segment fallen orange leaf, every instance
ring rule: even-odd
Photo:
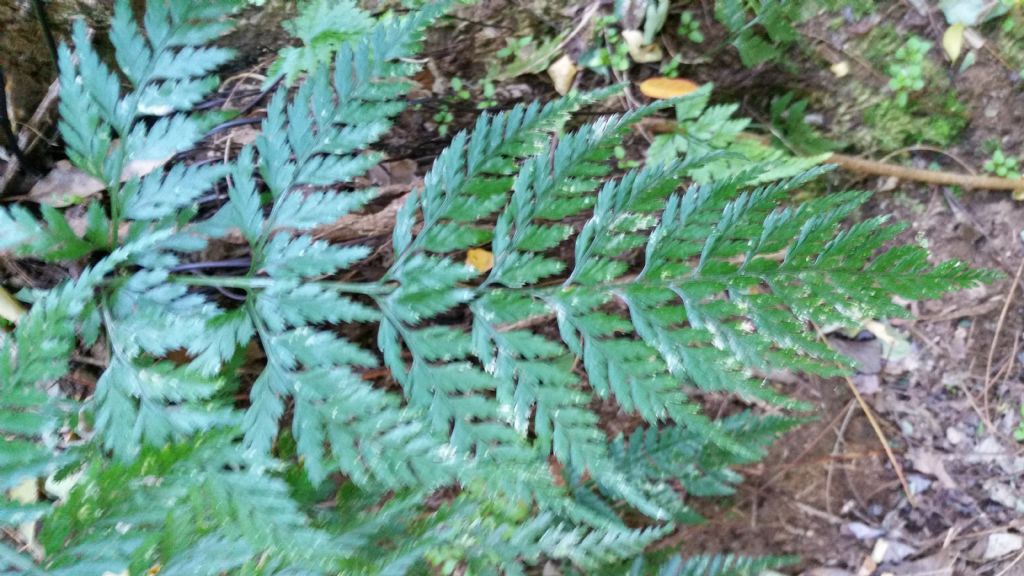
[[[641,93],[650,98],[657,99],[668,99],[686,95],[698,90],[699,85],[689,80],[678,78],[659,77],[649,78],[640,83],[639,88]]]
[[[472,267],[481,273],[489,271],[493,266],[493,255],[489,250],[478,248],[474,248],[467,251],[466,264]]]

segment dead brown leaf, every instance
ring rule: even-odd
[[[914,469],[922,473],[935,477],[944,488],[951,489],[957,488],[957,484],[945,469],[944,462],[942,455],[933,451],[923,448],[919,448],[911,451],[909,455]]]
[[[84,200],[101,192],[106,188],[105,184],[76,167],[67,160],[59,160],[47,175],[36,183],[29,192],[28,197],[38,203],[60,208],[80,203]],[[146,175],[165,164],[171,158],[151,160],[135,160],[128,163],[121,175],[121,182]]]
[[[24,307],[4,288],[0,285],[0,317],[12,323],[16,324],[21,317],[25,312]]]
[[[73,165],[67,160],[59,160],[47,175],[36,183],[29,193],[29,197],[37,202],[59,208],[75,204],[104,190],[105,186],[103,182],[87,174]]]
[[[549,66],[547,71],[553,83],[556,92],[563,96],[567,94],[571,88],[575,79],[577,72],[577,67],[569,55],[564,55]]]

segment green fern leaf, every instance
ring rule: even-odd
[[[286,86],[293,84],[302,73],[308,73],[329,62],[341,45],[367,33],[372,29],[375,22],[373,18],[351,1],[334,2],[327,0],[307,0],[300,4],[298,17],[284,23],[284,28],[295,38],[301,41],[302,46],[285,48],[280,51],[278,57],[270,68],[267,84],[272,84],[275,79],[283,77]]]
[[[373,151],[402,110],[423,29],[444,7],[432,7],[336,32],[328,20],[354,14],[354,4],[308,3],[292,26],[311,54],[292,68],[309,70],[301,87],[275,91],[255,143],[221,164],[170,164],[137,178],[131,161],[157,162],[195,145],[212,121],[190,109],[214,87],[214,71],[231,56],[212,42],[227,30],[234,3],[152,0],[138,26],[126,1],[117,2],[111,30],[116,70],[102,61],[80,23],[61,54],[61,128],[74,164],[107,184],[103,201],[90,202],[83,231],[54,209],[0,208],[0,251],[50,260],[90,258],[80,274],[50,290],[22,294],[33,307],[0,342],[0,490],[38,477],[81,471],[76,485],[59,505],[0,503],[0,525],[42,519],[43,570],[53,574],[142,573],[158,565],[166,574],[275,573],[389,573],[464,570],[524,574],[551,560],[569,572],[620,569],[678,526],[699,521],[690,498],[729,495],[742,478],[735,468],[764,457],[768,444],[802,420],[789,414],[801,407],[762,377],[776,368],[835,376],[850,365],[817,339],[811,325],[858,324],[868,317],[904,315],[894,298],[929,298],[994,277],[953,261],[932,265],[923,246],[893,244],[902,228],[879,217],[847,225],[865,194],[833,194],[795,205],[792,192],[827,170],[738,143],[749,122],[733,116],[736,107],[707,105],[710,90],[566,129],[574,111],[608,94],[590,94],[480,117],[473,130],[458,134],[398,212],[389,250],[330,243],[315,230],[366,208],[376,194],[357,183],[382,157]],[[685,129],[659,144],[664,157],[622,175],[612,171],[615,146],[638,119],[673,105]],[[108,355],[94,392],[78,403],[41,390],[66,375],[80,343]],[[758,25],[772,41],[791,42],[782,9],[768,2],[747,21],[747,3],[727,5],[729,26],[741,40]],[[780,560],[704,556],[667,562],[666,573],[746,574],[781,565]],[[613,406],[641,423],[610,440],[597,405]],[[711,419],[696,398],[707,392],[727,392],[731,415]],[[484,273],[461,262],[468,248],[488,249],[495,265]],[[35,563],[0,546],[0,567],[32,573]],[[226,180],[227,202],[210,212],[197,203]],[[221,241],[240,241],[229,261],[205,261]],[[767,403],[783,415],[765,416],[750,407]]]

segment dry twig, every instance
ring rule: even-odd
[[[985,375],[985,380],[983,390],[983,409],[986,416],[990,414],[989,392],[994,380],[991,375],[992,365],[998,341],[1002,331],[1009,308],[1014,296],[1019,282],[1024,271],[1024,260],[1020,263],[1005,300],[1000,314],[987,357]]]
[[[877,419],[852,380],[849,376],[844,374],[843,378],[863,411],[883,448],[890,463],[893,467],[908,502],[912,507],[916,507],[916,501],[911,491],[902,467],[895,455],[888,440]],[[820,341],[831,348],[831,345],[819,329],[815,327]]]
[[[911,168],[900,165],[842,154],[834,153],[824,161],[836,165],[846,170],[862,174],[894,177],[899,179],[937,185],[958,186],[968,189],[1007,190],[1024,192],[1024,179],[1014,180],[1000,177]],[[661,118],[646,118],[638,124],[655,134],[673,133],[679,125],[673,120]],[[942,152],[961,164],[963,162],[951,155]],[[743,133],[748,136],[760,139],[759,135]],[[938,151],[936,148],[928,151]]]
[[[958,186],[968,189],[979,189],[1024,191],[1024,180],[1014,180],[992,176],[960,174],[953,172],[918,169],[841,154],[833,154],[825,161],[837,165],[847,170],[860,173],[882,176],[889,176],[904,180],[908,180],[930,184]]]
[[[27,155],[36,144],[43,138],[39,135],[44,134],[46,126],[51,120],[51,112],[55,110],[59,92],[59,79],[51,83],[45,96],[27,123],[23,125],[20,131],[17,144],[20,149]],[[22,162],[16,157],[12,157],[0,175],[0,196],[1,198],[22,167]]]

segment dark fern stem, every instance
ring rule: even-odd
[[[46,14],[45,7],[42,0],[33,0],[33,6],[45,40],[53,62],[55,67],[58,68],[58,61],[57,46]]]
[[[13,130],[8,113],[8,105],[6,97],[6,78],[2,67],[0,67],[0,130],[14,155],[22,166],[28,166],[27,160],[17,141],[17,137]]]
[[[180,264],[169,269],[170,272],[174,273],[215,268],[248,268],[251,264],[250,258],[239,258],[219,261],[206,261]]]

